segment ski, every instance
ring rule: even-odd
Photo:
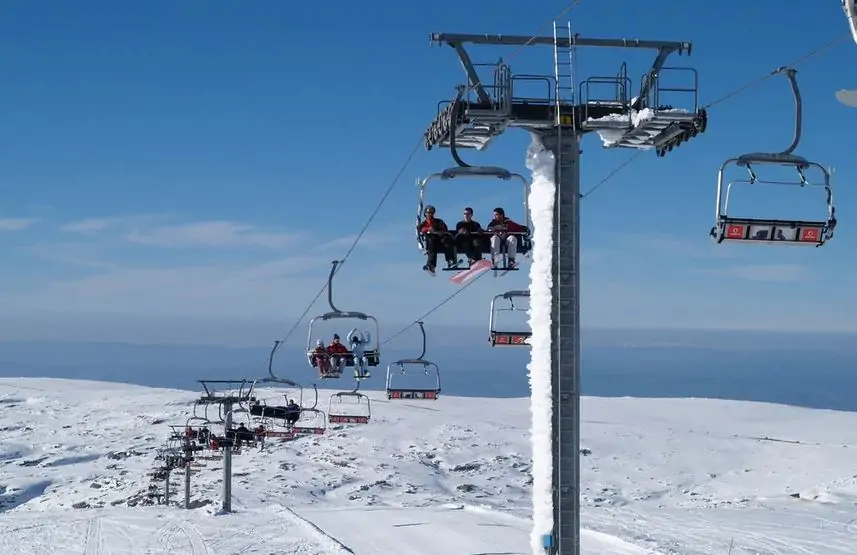
[[[459,285],[463,285],[492,268],[492,264],[487,260],[484,259],[476,262],[467,269],[457,273],[450,278],[450,281]]]

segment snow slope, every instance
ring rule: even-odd
[[[161,446],[169,431],[164,421],[183,425],[196,395],[186,392],[98,382],[40,379],[0,379],[0,554],[266,554],[444,554],[529,553],[531,473],[529,399],[442,398],[435,402],[389,402],[373,392],[373,422],[365,426],[331,426],[326,435],[287,442],[269,441],[265,451],[246,451],[234,459],[234,515],[215,515],[221,490],[219,463],[213,461],[193,477],[194,510],[157,506],[126,506],[145,490],[155,448]],[[725,554],[734,539],[732,554],[857,554],[857,414],[753,403],[690,399],[583,399],[582,468],[583,554]]]

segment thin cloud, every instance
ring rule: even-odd
[[[717,259],[736,258],[737,252],[721,245],[717,245],[706,236],[705,229],[701,229],[700,234],[697,238],[691,239],[673,234],[647,231],[643,230],[636,234],[628,234],[624,233],[618,234],[622,242],[635,250],[642,249],[658,252],[665,255],[697,259]]]
[[[143,225],[151,224],[166,217],[166,214],[140,214],[140,215],[88,218],[75,221],[60,226],[60,230],[67,233],[88,234],[94,234],[109,230],[120,228],[128,228]]]
[[[80,233],[84,234],[91,233],[100,232],[112,227],[116,224],[117,220],[113,218],[92,218],[69,223],[60,227],[61,231],[72,233]]]
[[[27,292],[0,293],[0,304],[9,309],[25,312],[52,310],[75,313],[154,314],[180,314],[198,316],[218,314],[245,317],[261,317],[282,319],[283,315],[304,309],[306,304],[325,282],[328,258],[296,256],[278,259],[250,266],[233,263],[185,265],[169,267],[116,267],[87,276],[36,284]],[[372,295],[361,295],[365,285],[363,276],[352,276],[338,284],[345,298],[366,298]],[[380,302],[381,293],[374,302]]]
[[[408,231],[407,226],[402,226],[395,228],[391,228],[386,232],[381,231],[375,232],[367,232],[362,235],[358,244],[361,247],[374,247],[388,245],[401,240],[403,230],[406,235]],[[337,248],[348,249],[353,245],[359,234],[354,234],[340,237],[327,242],[319,246],[320,249],[332,249]],[[414,241],[416,241],[414,233],[409,236],[414,237]]]
[[[295,246],[303,238],[301,234],[275,232],[262,230],[256,226],[229,221],[222,220],[218,221],[205,221],[156,227],[148,230],[135,230],[124,236],[128,241],[144,245],[179,248],[184,247],[258,247],[272,249],[278,249]]]
[[[0,219],[0,232],[10,232],[21,231],[29,228],[36,224],[40,220],[33,218],[6,218],[4,219]]]
[[[118,268],[117,264],[105,259],[105,254],[99,246],[91,242],[83,243],[65,243],[48,242],[19,247],[19,251],[41,260],[81,267],[85,267],[102,270],[109,270]]]
[[[806,281],[812,278],[812,272],[808,267],[797,264],[762,264],[758,265],[749,265],[735,266],[717,269],[702,270],[703,273],[752,281],[775,282],[799,282]]]

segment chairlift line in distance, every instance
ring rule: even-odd
[[[514,299],[525,299],[529,300],[530,296],[529,290],[512,290],[495,296],[492,300],[490,305],[489,328],[489,342],[492,347],[503,346],[522,346],[526,347],[530,346],[531,330],[523,330],[517,329],[513,331],[508,331],[509,328],[497,325],[497,315],[501,312],[526,312],[527,309],[521,309],[515,306]],[[498,301],[508,301],[510,308],[501,308],[497,307]]]
[[[422,350],[418,357],[410,359],[402,359],[389,364],[387,368],[386,387],[387,400],[403,400],[407,399],[426,400],[437,400],[441,392],[441,383],[440,372],[437,364],[425,359],[427,340],[423,321],[414,323],[419,326],[422,338]],[[426,383],[425,387],[405,387],[396,385],[396,381],[400,381],[405,377],[413,377],[415,376],[425,377]]]
[[[789,80],[795,104],[795,124],[792,142],[784,151],[776,153],[755,152],[728,159],[720,166],[717,179],[715,223],[709,235],[719,244],[725,241],[791,246],[821,246],[832,237],[836,222],[830,173],[824,166],[793,153],[800,143],[802,127],[802,101],[794,68],[781,68],[778,72],[786,75]],[[807,220],[748,217],[737,218],[731,215],[729,203],[733,185],[793,186],[823,190],[827,211],[826,219]],[[760,179],[753,166],[771,166],[790,167],[795,170],[796,179],[787,181],[782,180]],[[745,168],[748,173],[747,179],[724,180],[725,169],[730,165]],[[809,181],[806,176],[807,170],[813,170],[813,174],[820,174],[820,182]]]
[[[428,255],[428,241],[431,235],[437,235],[433,232],[423,233],[419,228],[423,220],[426,204],[426,191],[429,183],[434,180],[448,181],[459,177],[472,178],[496,178],[504,181],[519,180],[523,187],[523,217],[516,221],[527,230],[522,232],[505,232],[506,235],[512,235],[518,237],[516,254],[526,256],[530,253],[532,246],[531,232],[533,227],[530,218],[528,203],[530,184],[528,180],[520,174],[511,172],[504,168],[492,166],[459,166],[451,167],[418,180],[419,198],[416,220],[415,232],[418,248],[424,255]],[[458,258],[460,254],[453,229],[449,233],[453,240],[453,252],[457,263],[456,267],[442,269],[446,271],[454,271],[453,282],[461,284],[492,268],[491,264],[476,263],[472,267],[468,265],[462,266],[463,261]],[[518,267],[509,267],[505,240],[500,246],[501,263],[494,269],[506,272],[518,270]],[[480,249],[482,255],[490,257],[491,251],[490,239],[495,234],[484,230],[481,235]]]
[[[380,333],[378,321],[375,317],[362,312],[352,311],[341,311],[333,304],[333,278],[341,261],[333,261],[331,270],[328,279],[328,303],[331,310],[324,314],[312,318],[309,325],[306,349],[307,360],[311,368],[318,369],[318,357],[326,358],[329,364],[331,355],[315,352],[313,341],[317,332],[317,323],[333,320],[357,320],[374,324],[374,337],[372,341],[372,347],[364,350],[363,357],[365,364],[370,367],[374,367],[380,365]],[[354,354],[350,351],[341,355],[345,367],[355,367]],[[337,378],[341,375],[331,372],[327,375],[319,375],[323,379]],[[369,378],[368,373],[359,376],[355,370],[355,378],[359,380]]]

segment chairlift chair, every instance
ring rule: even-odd
[[[288,409],[287,405],[290,395],[285,393],[283,403],[279,405],[268,404],[265,400],[254,399],[249,406],[249,415],[260,421],[266,428],[265,436],[290,439],[296,435],[293,429],[288,423],[289,416],[293,416],[295,412]],[[276,342],[269,358],[269,373],[271,377],[262,381],[271,381],[287,385],[297,390],[298,405],[301,409],[310,407],[304,407],[304,388],[296,382],[275,376],[272,370],[272,360],[281,342]],[[317,386],[313,383],[314,401],[311,407],[317,407],[318,397]]]
[[[257,401],[251,408],[250,414],[255,417],[257,422],[265,428],[265,437],[274,438],[292,439],[295,435],[291,429],[287,422],[288,411],[282,406],[270,406],[264,401]]]
[[[388,400],[416,399],[429,400],[438,400],[441,390],[441,380],[438,365],[424,358],[426,353],[426,335],[423,322],[416,322],[421,331],[422,339],[422,352],[417,358],[399,360],[387,365],[386,392]],[[399,385],[400,381],[412,381],[418,375],[425,385],[421,387]]]
[[[795,75],[796,71],[791,68],[780,69],[789,79],[795,102],[795,127],[793,139],[788,148],[778,153],[751,153],[728,159],[720,167],[718,172],[716,202],[715,224],[709,234],[718,244],[726,241],[778,245],[819,247],[832,238],[836,222],[830,173],[824,166],[793,153],[800,141],[802,125],[802,101]],[[767,186],[771,185],[792,186],[809,189],[822,189],[826,204],[826,217],[812,220],[734,217],[730,213],[729,203],[733,185]],[[796,178],[792,180],[759,179],[754,167],[766,165],[790,167],[795,170]],[[748,173],[747,179],[724,180],[725,169],[731,165],[745,168]],[[805,174],[811,169],[821,177],[816,181],[810,181]]]
[[[318,391],[314,384],[313,389],[315,394],[313,404],[307,407],[304,406],[301,398],[299,418],[291,427],[292,431],[298,435],[321,435],[325,433],[327,426],[327,416],[324,411],[317,408],[318,400]]]
[[[360,381],[357,381],[355,388],[351,391],[338,392],[331,395],[329,400],[327,417],[330,424],[368,424],[371,418],[371,405],[370,398],[366,395],[359,392],[360,385]]]
[[[264,401],[256,400],[249,406],[249,414],[263,419],[270,419],[270,421],[282,420],[282,430],[266,431],[266,437],[292,438],[296,435],[314,434],[319,435],[325,432],[327,425],[327,416],[322,410],[317,409],[318,401],[317,385],[313,384],[314,399],[312,404],[308,406],[304,404],[304,388],[296,383],[298,390],[299,399],[297,403],[300,408],[297,421],[290,427],[286,421],[288,416],[295,413],[288,410],[285,405],[281,406],[268,405]],[[288,401],[289,396],[284,394],[284,401]]]
[[[315,353],[314,339],[317,331],[316,326],[317,322],[321,322],[333,320],[359,320],[363,322],[372,322],[374,329],[374,339],[371,347],[364,350],[363,357],[367,366],[374,367],[380,365],[380,338],[378,321],[375,317],[361,312],[351,311],[340,311],[333,303],[332,285],[334,276],[340,261],[333,261],[328,280],[328,301],[331,311],[322,315],[314,317],[310,322],[306,348],[307,361],[311,367],[318,369],[318,356],[328,360],[332,357],[324,353]],[[340,356],[344,361],[346,367],[355,367],[354,354],[350,352],[335,356]],[[323,378],[337,378],[341,375],[332,373],[319,376]],[[354,375],[358,379],[365,379],[369,375],[363,376]]]
[[[495,296],[491,301],[489,323],[489,342],[492,347],[501,346],[529,346],[529,342],[532,335],[532,330],[525,331],[518,329],[514,331],[510,331],[504,326],[497,326],[498,314],[502,312],[526,312],[526,309],[521,309],[515,306],[515,299],[530,299],[530,292],[527,290],[516,290],[506,292]],[[498,307],[497,305],[500,300],[509,302],[509,308]]]
[[[465,166],[448,168],[440,172],[431,174],[417,182],[419,190],[419,200],[415,228],[418,247],[425,256],[428,251],[428,241],[431,236],[437,234],[433,232],[422,233],[419,228],[424,216],[426,191],[429,182],[436,179],[447,181],[457,177],[488,178],[497,178],[505,181],[518,180],[523,184],[523,216],[515,221],[527,229],[522,232],[506,232],[506,235],[513,235],[518,237],[516,250],[518,255],[527,256],[532,249],[531,231],[533,227],[529,217],[528,198],[530,185],[524,176],[517,173],[512,173],[503,168],[488,166]],[[517,271],[519,267],[510,268],[508,264],[507,242],[501,241],[499,253],[501,258],[500,263],[493,269],[507,271]],[[482,255],[490,258],[491,252],[490,239],[495,234],[486,230],[481,235],[480,247]],[[458,263],[457,267],[444,267],[443,271],[460,271],[469,269],[470,265],[464,265],[464,261],[459,260],[458,244],[456,240],[455,256]],[[454,235],[455,230],[451,229],[449,233]]]
[[[300,414],[298,421],[292,427],[292,431],[297,435],[323,435],[327,427],[327,416],[325,412],[312,406],[311,408],[302,408]]]

